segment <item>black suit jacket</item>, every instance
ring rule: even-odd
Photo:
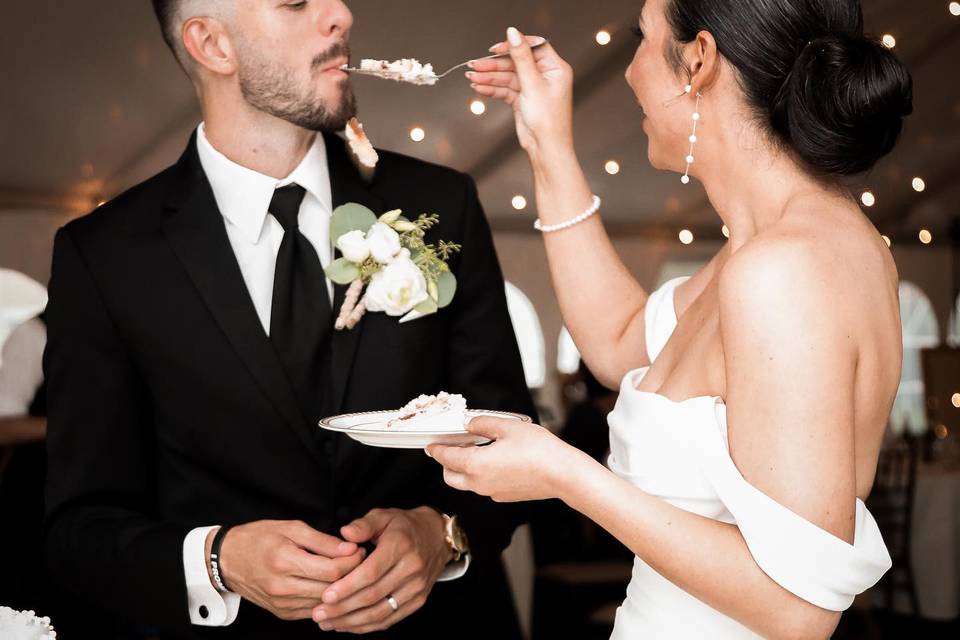
[[[159,627],[176,637],[315,638],[321,631],[311,622],[285,623],[245,601],[230,628],[203,628],[189,625],[182,559],[183,538],[193,527],[268,519],[301,519],[322,531],[337,535],[339,527],[375,507],[411,508],[426,504],[461,517],[471,542],[474,564],[461,580],[437,584],[426,607],[382,637],[434,637],[443,629],[457,628],[459,637],[513,637],[518,633],[499,556],[526,510],[451,490],[443,483],[441,468],[421,451],[376,450],[322,430],[305,420],[249,296],[208,181],[201,168],[194,138],[177,164],[57,232],[53,259],[45,363],[49,400],[46,556],[55,574],[78,594],[131,620]],[[427,237],[461,243],[464,250],[450,262],[460,284],[454,303],[437,314],[404,324],[383,314],[369,313],[352,331],[336,332],[332,340],[333,402],[336,413],[400,407],[415,395],[445,390],[466,395],[471,406],[534,414],[506,306],[501,270],[472,179],[456,171],[384,152],[374,182],[367,184],[353,167],[340,137],[326,135],[334,207],[353,200],[379,213],[399,207],[411,216],[438,212],[441,221]],[[338,310],[346,288],[336,287],[334,308]]]

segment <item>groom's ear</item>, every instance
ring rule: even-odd
[[[184,22],[182,34],[184,48],[189,56],[193,72],[202,74],[203,70],[218,75],[232,75],[237,69],[235,50],[225,23],[214,17],[204,16],[196,16]]]
[[[700,31],[694,40],[684,46],[685,51],[683,56],[694,95],[698,92],[704,93],[708,90],[717,82],[721,67],[721,61],[715,40],[712,34],[706,31]]]

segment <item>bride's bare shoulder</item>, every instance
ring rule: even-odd
[[[856,307],[868,294],[884,292],[897,280],[896,268],[891,255],[880,235],[867,220],[847,211],[824,211],[786,219],[754,237],[730,255],[719,276],[721,303],[736,304],[736,300],[752,300],[773,304],[777,302],[798,305],[808,304],[822,309],[824,313]]]

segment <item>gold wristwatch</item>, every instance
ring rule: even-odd
[[[445,540],[450,547],[453,553],[452,563],[460,560],[463,555],[469,551],[467,536],[465,532],[460,525],[456,516],[450,516],[445,514],[441,514],[444,520],[445,532]]]

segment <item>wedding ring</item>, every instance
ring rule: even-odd
[[[394,612],[398,611],[400,607],[399,603],[393,595],[389,595],[386,600],[389,605]]]

